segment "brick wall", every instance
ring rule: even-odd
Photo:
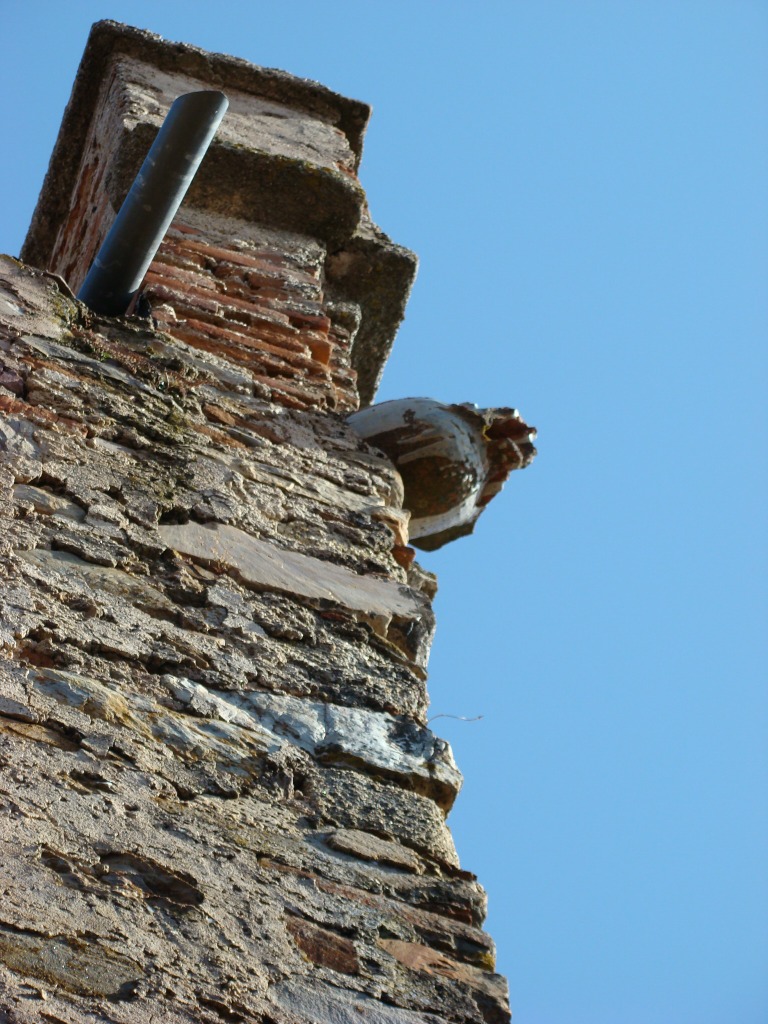
[[[352,411],[357,407],[356,375],[350,364],[356,310],[348,304],[337,305],[324,299],[323,249],[309,240],[284,236],[262,243],[237,241],[237,224],[232,224],[225,237],[205,226],[196,228],[178,221],[165,239],[147,275],[144,290],[159,327],[196,348],[215,353],[248,369],[261,395],[294,408]]]
[[[413,254],[392,242],[370,221],[363,191],[356,175],[369,108],[314,83],[179,44],[169,44],[148,33],[102,21],[93,27],[21,258],[61,276],[77,292],[174,98],[182,93],[202,89],[224,89],[231,104],[147,281],[159,310],[159,322],[173,332],[181,329],[200,346],[216,339],[235,360],[248,348],[261,381],[282,402],[346,411],[356,407],[354,369],[360,399],[370,403],[403,312],[417,263]],[[247,257],[255,261],[248,276],[233,269],[247,266]]]

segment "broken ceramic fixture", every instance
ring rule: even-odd
[[[537,432],[522,420],[517,410],[510,408],[481,409],[471,404],[447,405],[429,398],[407,398],[373,405],[350,416],[348,421],[358,433],[390,458],[400,473],[404,486],[404,507],[410,511],[410,541],[418,548],[433,550],[458,537],[470,534],[483,508],[501,489],[510,471],[527,467],[537,453],[533,443]]]
[[[179,96],[171,106],[160,130],[111,228],[98,253],[78,294],[78,299],[98,313],[111,316],[122,315],[128,311],[147,271],[192,181],[228,106],[228,100],[223,93],[213,90],[202,90]]]

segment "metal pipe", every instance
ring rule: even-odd
[[[125,314],[135,296],[164,236],[188,189],[228,106],[227,96],[217,91],[199,91],[180,96],[173,103],[157,136],[117,216],[90,269],[77,297],[97,313],[114,316]]]

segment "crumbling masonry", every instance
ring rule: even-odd
[[[344,417],[371,399],[406,301],[416,259],[371,225],[356,172],[368,109],[311,83],[104,21],[93,28],[22,258],[0,257],[0,1021],[267,1024],[476,1024],[509,1020],[505,981],[494,972],[493,944],[482,930],[485,896],[472,875],[460,869],[445,819],[461,783],[448,746],[426,728],[425,668],[433,629],[434,578],[412,560],[399,476],[391,462],[357,435]],[[185,204],[145,279],[145,299],[153,317],[99,318],[67,292],[77,290],[173,97],[201,87],[225,90],[231,106]]]

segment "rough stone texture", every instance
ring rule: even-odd
[[[395,559],[405,537],[398,475],[336,415],[269,403],[240,365],[153,330],[149,321],[100,319],[65,296],[51,279],[4,256],[0,261],[0,873],[0,1008],[11,1021],[239,1021],[404,1024],[508,1020],[505,982],[493,972],[493,945],[480,929],[485,897],[471,876],[460,870],[444,817],[461,783],[449,751],[426,727],[425,667],[432,627],[433,579]]]
[[[109,23],[99,23],[92,32],[23,255],[40,269],[0,256],[0,1022],[163,1024],[238,1021],[266,1024],[477,1024],[509,1021],[505,980],[494,973],[493,943],[481,929],[486,898],[472,875],[461,870],[445,819],[462,782],[447,745],[426,727],[426,666],[433,629],[434,578],[413,562],[401,478],[391,462],[357,433],[344,416],[370,398],[404,305],[416,261],[369,222],[356,172],[368,109],[316,85]],[[145,280],[143,304],[152,317],[102,318],[72,299],[64,279],[77,287],[174,93],[202,85],[226,89],[233,112]]]

